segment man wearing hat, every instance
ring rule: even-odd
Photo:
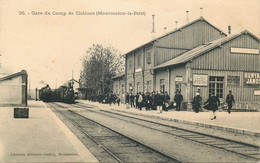
[[[235,104],[234,95],[233,97],[232,92],[233,91],[229,90],[229,93],[226,98],[226,102],[228,105],[228,113],[230,114],[231,113],[232,103],[234,102]]]
[[[174,100],[176,103],[176,110],[179,111],[180,111],[181,103],[183,101],[183,97],[179,91],[176,91],[177,93],[174,98]]]

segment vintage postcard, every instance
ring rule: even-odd
[[[76,1],[66,0],[0,0],[0,162],[248,162],[259,162],[260,110],[260,0],[108,0],[80,0]]]

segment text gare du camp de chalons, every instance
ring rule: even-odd
[[[70,11],[68,12],[48,11],[43,12],[39,11],[31,11],[30,13],[26,13],[29,15],[41,16],[42,15],[52,15],[61,16],[72,15],[70,16],[76,15],[97,16],[101,15],[100,16],[104,15],[104,16],[108,15],[115,16],[132,16],[130,15],[137,16],[146,16],[146,12],[144,11],[125,11],[127,12],[121,11],[98,11],[94,12],[90,11],[78,11],[74,12]],[[19,15],[26,15],[26,14],[24,11],[19,11]]]

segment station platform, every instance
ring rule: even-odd
[[[214,129],[223,130],[241,134],[250,135],[260,137],[260,112],[232,112],[229,114],[226,112],[216,112],[217,119],[211,120],[212,114],[211,112],[202,112],[196,113],[188,111],[177,111],[174,109],[167,111],[163,111],[162,113],[158,113],[156,110],[146,111],[144,106],[141,111],[138,109],[132,108],[126,109],[126,104],[120,104],[120,106],[113,104],[112,105],[106,104],[101,104],[101,103],[82,100],[78,100],[78,102],[95,105],[101,108],[117,109],[118,111],[129,112],[136,114],[141,114],[145,116],[153,117],[157,117],[162,119],[171,120],[176,122],[194,125],[202,127],[206,127]]]
[[[0,107],[0,162],[8,162],[45,162],[99,162],[89,151],[78,139],[56,116],[50,109],[45,107],[44,103],[40,101],[28,101],[28,106],[25,108],[29,108],[29,119],[18,118],[14,118],[14,107]]]

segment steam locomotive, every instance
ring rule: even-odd
[[[70,103],[74,103],[75,99],[74,91],[72,87],[65,86],[61,86],[57,89],[52,89],[48,86],[50,85],[46,85],[46,86],[39,89],[39,99],[45,102],[61,102]]]

